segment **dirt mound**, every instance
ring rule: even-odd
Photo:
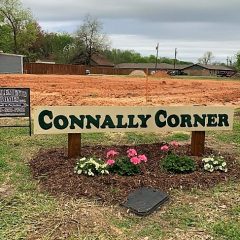
[[[154,144],[146,144],[136,146],[136,150],[140,150],[145,153],[148,158],[148,162],[142,167],[142,174],[133,176],[121,176],[114,174],[91,177],[74,173],[74,168],[76,164],[76,159],[67,159],[67,149],[54,149],[40,152],[30,163],[32,173],[35,179],[38,179],[42,190],[47,191],[58,196],[62,195],[78,197],[84,196],[100,200],[105,202],[116,203],[120,203],[124,201],[129,193],[135,189],[145,186],[163,190],[168,192],[171,189],[187,189],[196,188],[207,189],[221,182],[225,182],[229,180],[239,180],[240,176],[240,168],[233,156],[229,154],[222,154],[227,162],[229,171],[227,173],[217,172],[210,173],[204,171],[201,165],[201,158],[194,158],[197,164],[197,168],[195,172],[188,174],[172,174],[160,168],[160,163],[164,156],[159,150],[163,143],[156,143]],[[86,146],[82,148],[82,153],[84,157],[97,156],[104,159],[105,155],[109,148],[108,146]],[[190,145],[185,145],[178,148],[178,154],[183,155],[190,155]],[[129,147],[129,146],[112,146],[123,155]],[[206,154],[215,154],[217,153],[208,148]]]
[[[135,70],[133,71],[128,75],[133,76],[144,76],[142,77],[146,76],[146,74],[143,70]]]
[[[152,75],[155,77],[165,77],[169,78],[170,77],[168,73],[166,72],[168,71],[158,71],[154,74]]]

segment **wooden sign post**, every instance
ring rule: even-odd
[[[68,136],[68,158],[75,158],[81,156],[81,133],[69,133]]]
[[[192,132],[191,143],[191,154],[194,156],[202,156],[204,154],[205,144],[205,131],[194,131]]]

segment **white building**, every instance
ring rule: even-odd
[[[23,74],[23,55],[9,54],[0,52],[0,74],[8,73],[11,74]]]

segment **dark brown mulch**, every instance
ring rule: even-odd
[[[39,180],[41,188],[55,195],[61,195],[77,197],[84,196],[100,200],[111,203],[118,203],[123,202],[128,194],[135,189],[144,186],[166,191],[175,188],[187,189],[196,188],[206,189],[215,185],[221,182],[225,182],[229,180],[240,180],[240,167],[232,155],[222,154],[225,158],[227,162],[229,171],[227,173],[219,172],[209,173],[202,170],[201,163],[201,158],[195,158],[199,167],[195,172],[188,174],[173,174],[166,172],[159,167],[160,162],[163,156],[160,150],[161,144],[145,144],[134,147],[141,153],[148,157],[148,161],[142,169],[142,174],[128,177],[115,175],[109,175],[89,177],[84,175],[78,175],[73,172],[76,163],[76,159],[67,159],[66,149],[61,149],[45,150],[40,151],[36,157],[30,161],[31,170],[34,178]],[[110,147],[102,146],[84,146],[81,153],[86,157],[95,156],[104,158]],[[178,154],[185,154],[189,155],[189,145],[179,147]],[[116,146],[110,148],[116,150],[124,154],[130,146]],[[206,149],[207,155],[212,153],[217,154],[212,149]]]

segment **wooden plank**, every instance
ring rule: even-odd
[[[205,131],[194,131],[192,132],[191,145],[191,154],[194,156],[202,156],[204,154],[205,146]]]
[[[81,156],[81,134],[79,133],[71,133],[69,134],[68,135],[68,158],[75,158]]]

